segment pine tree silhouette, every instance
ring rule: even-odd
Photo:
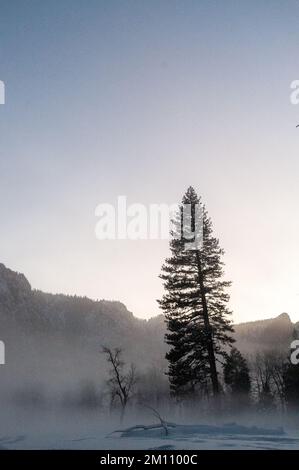
[[[223,280],[223,264],[222,259],[223,251],[219,246],[219,240],[213,236],[212,223],[205,208],[193,188],[189,187],[182,200],[182,204],[175,217],[174,222],[173,237],[170,242],[171,257],[165,260],[160,277],[164,280],[165,294],[159,302],[161,307],[165,314],[167,327],[166,342],[170,345],[170,349],[166,356],[169,362],[169,367],[168,371],[171,393],[177,397],[194,391],[197,386],[212,390],[214,396],[218,396],[220,389],[216,362],[218,358],[225,355],[225,348],[233,343],[231,335],[233,328],[229,319],[230,312],[227,306],[229,298],[226,289],[230,286],[230,282]],[[195,231],[202,226],[202,245],[190,245],[189,235],[194,234],[194,241],[201,236]],[[202,214],[201,224],[197,223],[198,212]],[[190,208],[186,217],[186,207]],[[201,211],[196,210],[201,207]]]

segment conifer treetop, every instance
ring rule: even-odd
[[[185,204],[199,204],[200,202],[200,198],[197,194],[195,190],[192,186],[189,186],[182,199],[182,203]]]

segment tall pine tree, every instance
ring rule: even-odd
[[[233,328],[229,319],[230,312],[227,306],[229,297],[226,291],[231,283],[223,280],[223,264],[222,259],[223,251],[219,246],[219,240],[213,236],[212,223],[205,208],[193,188],[189,187],[182,200],[182,204],[175,217],[173,235],[170,243],[171,257],[165,260],[160,277],[164,282],[165,294],[159,302],[161,307],[165,314],[167,327],[166,342],[170,345],[170,349],[166,356],[169,362],[169,367],[168,371],[171,393],[177,397],[194,392],[197,386],[208,390],[212,388],[213,393],[216,397],[220,391],[217,367],[217,359],[225,354],[225,348],[233,343],[231,335]],[[195,246],[190,243],[190,233],[198,233],[198,215],[201,211],[202,242],[199,246]]]

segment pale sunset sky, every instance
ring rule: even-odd
[[[33,287],[49,292],[83,295],[96,299],[120,299],[137,317],[148,318],[160,313],[156,300],[163,292],[159,274],[161,265],[168,252],[168,241],[139,240],[98,241],[95,236],[95,209],[99,203],[115,204],[119,195],[126,195],[129,203],[178,203],[187,187],[192,184],[202,197],[213,220],[215,232],[225,250],[226,277],[233,281],[230,304],[235,323],[271,317],[287,311],[293,321],[299,321],[299,220],[298,216],[299,186],[299,107],[290,103],[290,83],[299,78],[299,1],[283,1],[138,0],[52,0],[48,2],[33,0],[0,0],[0,78],[6,85],[6,104],[0,106],[0,172],[1,262],[11,269],[24,273]]]

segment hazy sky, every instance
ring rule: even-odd
[[[226,252],[225,258],[227,277],[232,280],[231,304],[236,322],[274,316],[286,310],[294,321],[299,319],[299,219],[298,215],[299,177],[299,106],[290,105],[290,82],[299,78],[299,1],[233,1],[149,0],[145,1],[55,0],[0,0],[0,79],[6,83],[6,104],[0,107],[0,261],[12,269],[24,272],[33,286],[48,292],[61,292],[123,301],[136,316],[149,317],[159,312],[156,300],[161,296],[160,267],[168,251],[168,241],[98,241],[95,236],[95,207],[102,202],[115,203],[118,195],[126,195],[129,203],[172,203],[180,200],[187,186],[192,184],[202,196],[214,223],[215,232]]]

